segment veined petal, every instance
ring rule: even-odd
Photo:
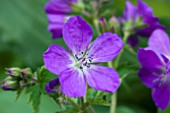
[[[62,71],[69,67],[70,67],[70,65],[75,61],[72,58],[71,54],[68,53],[67,50],[66,51],[63,47],[53,44],[51,45],[50,45],[48,49],[44,54],[44,59],[45,67],[50,71],[55,74],[59,75]]]
[[[149,40],[149,47],[151,48],[160,54],[167,56],[170,56],[170,41],[168,36],[163,30],[157,29],[159,30],[155,30],[151,36]]]
[[[159,79],[159,75],[155,75],[155,73],[150,70],[149,70],[145,68],[141,68],[138,73],[139,75],[140,80],[148,87],[151,88],[155,85],[154,84],[156,81],[157,80]]]
[[[59,78],[61,85],[61,89],[63,93],[71,97],[81,97],[85,95],[86,93],[86,82],[84,78],[83,72],[80,71],[82,70],[77,70],[73,68],[69,68],[65,70],[64,70],[61,74]]]
[[[110,92],[114,93],[118,88],[120,84],[120,81],[118,73],[114,70],[114,69],[102,66],[95,65],[91,65],[91,67],[86,69],[88,70],[85,71],[85,76],[88,83],[90,87],[94,88],[95,89],[103,91]]]
[[[85,52],[89,45],[92,38],[92,30],[91,28],[85,20],[84,20],[79,16],[74,16],[76,17],[71,17],[64,26],[63,31],[64,40],[67,45],[71,51],[75,54],[79,54],[81,52],[85,53]]]
[[[71,11],[71,7],[69,6],[68,2],[66,2],[62,0],[49,0],[45,7],[45,9],[46,13],[51,14],[62,14],[67,13]]]
[[[156,105],[163,110],[165,110],[169,103],[170,99],[170,87],[169,83],[162,83],[161,85],[161,82],[158,86],[158,87],[153,88],[152,93],[152,97]]]
[[[147,50],[143,49],[140,48],[138,52],[138,59],[142,67],[148,69],[148,70],[152,70],[152,72],[160,72],[160,69],[163,68],[164,68],[164,64],[161,62],[161,58],[160,60],[159,58],[155,52],[151,50]]]
[[[123,46],[123,43],[121,39],[118,35],[114,34],[107,32],[109,33],[104,33],[97,38],[92,44],[88,52],[88,55],[86,55],[90,57],[94,59],[93,60],[92,62],[107,62],[111,60],[116,56],[118,55],[121,50]]]

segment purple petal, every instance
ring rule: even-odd
[[[46,13],[50,14],[48,13],[53,14],[63,14],[67,13],[71,11],[71,7],[69,6],[68,2],[66,2],[62,0],[49,0],[45,7],[45,8]]]
[[[162,67],[165,66],[163,64],[155,52],[151,50],[139,49],[138,54],[138,59],[142,67],[148,69],[148,70],[152,70],[154,72],[159,72]]]
[[[151,36],[149,40],[149,47],[151,48],[160,54],[167,56],[170,56],[170,41],[168,35],[162,30],[155,30]]]
[[[73,62],[71,54],[68,53],[67,50],[66,51],[63,47],[53,44],[52,44],[44,54],[44,59],[45,67],[50,71],[55,74],[59,75],[62,71],[71,66],[69,65],[73,63]]]
[[[136,6],[134,6],[130,1],[126,1],[126,8],[124,12],[124,17],[126,21],[131,20],[136,21],[137,15],[138,17],[137,10]]]
[[[17,89],[11,88],[6,87],[8,86],[2,85],[1,89],[2,88],[4,90],[9,91],[13,91]]]
[[[114,93],[118,88],[120,84],[119,76],[117,72],[111,68],[105,67],[103,66],[91,65],[91,68],[87,68],[87,71],[85,71],[85,75],[88,83],[90,87],[94,88],[95,89],[103,91],[110,92]]]
[[[81,97],[85,95],[86,93],[86,82],[84,78],[83,72],[80,71],[82,70],[76,70],[72,68],[69,68],[67,69],[61,73],[61,74],[59,78],[61,85],[61,89],[63,93],[71,97]]]
[[[160,29],[164,30],[167,29],[163,26],[157,23],[155,24],[151,24],[147,26],[149,27],[146,27],[137,31],[137,34],[144,37],[150,37],[150,36],[156,29]]]
[[[151,88],[153,87],[156,80],[160,78],[159,77],[157,74],[156,76],[154,72],[151,71],[153,70],[149,70],[145,68],[141,68],[143,69],[140,69],[138,73],[139,75],[140,80],[148,87]]]
[[[65,20],[67,16],[63,15],[48,14],[47,17],[48,15],[49,24],[48,29],[51,33],[52,31],[53,38],[57,38],[62,37],[62,28],[64,27],[65,21]]]
[[[142,18],[144,23],[148,25],[148,27],[145,27],[145,28],[138,31],[138,33],[140,36],[144,36],[149,37],[154,30],[159,29],[165,30],[165,27],[159,24],[158,20],[159,22],[159,19],[158,18],[154,16],[152,8],[151,8],[145,3],[141,0],[138,0],[138,12],[139,14]]]
[[[89,50],[88,57],[89,55],[92,59],[93,57],[93,62],[107,62],[111,60],[116,56],[118,55],[121,50],[123,46],[123,43],[121,39],[118,35],[114,34],[107,32],[109,33],[104,33],[97,38],[92,44]]]
[[[165,110],[169,103],[170,99],[170,84],[169,86],[170,83],[166,83],[168,82],[161,84],[160,83],[158,87],[153,88],[152,92],[152,96],[154,101],[157,106],[163,110]]]
[[[46,88],[45,88],[47,93],[54,93],[58,90],[55,88],[59,83],[59,78],[57,78],[51,81],[46,84]]]
[[[151,23],[155,23],[156,22],[157,23],[158,22],[158,18],[156,17],[154,17],[152,8],[150,7],[145,3],[141,0],[138,0],[138,12],[140,16],[142,16],[144,22],[150,24]]]
[[[82,52],[84,53],[88,47],[92,38],[92,30],[90,26],[89,26],[87,22],[80,17],[78,16],[74,16],[76,17],[71,17],[68,21],[64,26],[63,31],[64,40],[67,45],[71,51],[75,54],[80,54],[78,53]]]
[[[132,36],[128,37],[127,43],[132,47],[135,47],[139,42],[138,37],[135,35],[136,36]]]

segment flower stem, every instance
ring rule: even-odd
[[[117,99],[117,93],[116,92],[112,95],[111,99],[112,101],[111,106],[110,113],[116,113],[116,109]]]
[[[115,69],[119,68],[118,67],[119,62],[124,50],[124,49],[123,47],[121,51],[115,60],[113,64],[112,61],[108,62],[108,66],[111,68],[115,67],[113,68]],[[116,113],[116,109],[117,99],[117,92],[116,92],[112,95],[111,100],[111,104],[110,113]],[[129,38],[130,33],[128,32],[124,32],[124,33],[123,41],[126,47],[127,41],[128,36]]]
[[[73,106],[80,111],[81,111],[81,109],[78,104],[75,103],[72,99],[68,97],[67,99],[72,105]]]

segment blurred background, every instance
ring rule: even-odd
[[[47,27],[48,23],[46,15],[44,11],[44,6],[48,0],[0,0],[0,83],[5,76],[5,68],[12,67],[18,67],[23,68],[30,67],[34,70],[43,65],[43,53],[47,48],[50,44],[55,43],[65,46],[63,39],[52,40],[51,33],[47,31]],[[138,76],[135,74],[127,77],[126,82],[119,88],[118,95],[118,113],[156,113],[157,109],[154,104],[151,97],[151,91],[147,88],[139,81]],[[19,100],[15,101],[16,96],[15,92],[5,92],[0,89],[0,113],[33,113],[31,104],[28,104],[28,97],[23,94]],[[153,8],[154,14],[160,18],[160,23],[166,26],[168,34],[170,35],[170,0],[143,0],[150,6]],[[42,102],[40,106],[40,113],[53,113],[60,109],[58,108],[48,96],[42,96]],[[119,13],[116,16],[121,16],[123,11],[125,7],[125,0],[113,0],[114,2],[112,9],[116,9]],[[108,113],[110,107],[104,107],[94,106],[98,113]],[[138,64],[137,59],[132,57],[128,57],[129,61]],[[142,47],[147,46],[147,39],[145,39],[144,44],[141,44]],[[131,0],[132,2],[136,4],[136,0]],[[167,109],[164,113],[170,113]]]

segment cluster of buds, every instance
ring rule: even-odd
[[[3,90],[8,90],[13,91],[17,90],[21,88],[24,88],[26,86],[30,86],[35,84],[37,80],[33,73],[32,72],[30,68],[21,69],[19,68],[6,68],[7,71],[6,74],[10,75],[4,79],[2,87]]]

